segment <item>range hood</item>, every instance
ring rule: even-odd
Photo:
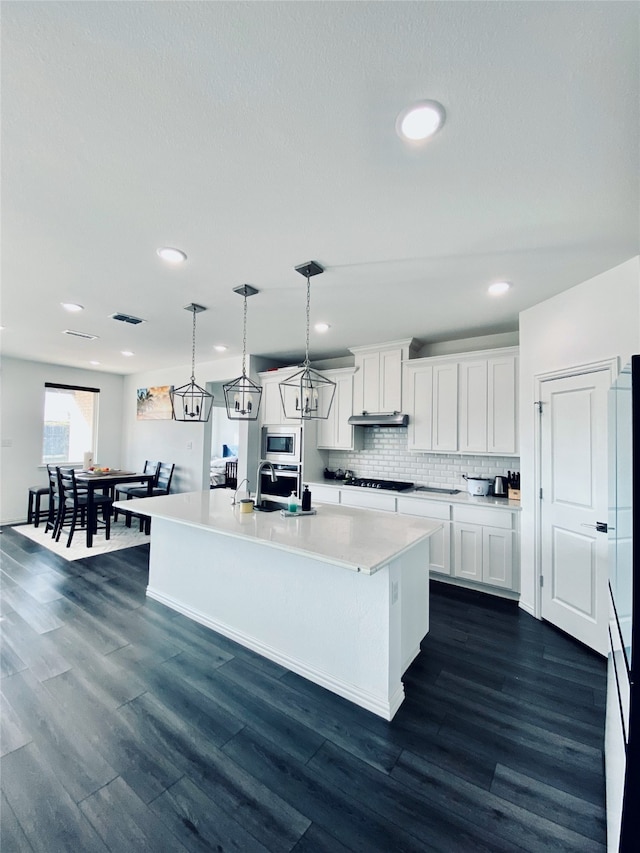
[[[398,412],[388,413],[373,413],[363,412],[360,414],[351,416],[348,420],[349,425],[362,426],[384,426],[403,427],[408,425],[409,420],[409,416]]]

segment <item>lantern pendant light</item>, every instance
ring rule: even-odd
[[[285,418],[306,420],[315,419],[328,419],[335,392],[335,383],[310,367],[309,356],[310,300],[310,278],[323,272],[323,267],[313,260],[295,267],[295,271],[306,277],[307,287],[306,312],[306,345],[305,358],[301,370],[279,383],[279,388]]]
[[[193,303],[185,307],[185,310],[191,311],[193,315],[192,336],[192,364],[191,379],[189,383],[171,390],[170,395],[173,420],[184,422],[208,422],[213,402],[213,396],[195,382],[195,354],[196,332],[196,314],[208,310],[204,307]]]
[[[261,400],[262,388],[251,380],[246,374],[246,337],[247,315],[247,297],[257,294],[258,290],[250,285],[244,284],[232,290],[244,297],[243,338],[242,375],[236,379],[223,386],[228,419],[236,420],[253,421],[257,420]]]

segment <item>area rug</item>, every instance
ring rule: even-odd
[[[14,530],[70,561],[94,556],[149,543],[150,537],[140,532],[137,525],[130,528],[118,523],[112,525],[110,539],[106,541],[102,530],[93,540],[93,545],[90,549],[86,547],[86,536],[85,531],[80,529],[76,530],[70,547],[66,549],[66,541],[68,534],[62,533],[60,541],[56,543],[52,538],[50,532],[45,534],[43,524],[37,528],[31,525],[13,526]]]

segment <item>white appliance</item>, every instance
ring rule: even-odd
[[[473,477],[463,474],[463,478],[467,481],[467,488],[470,495],[477,496],[484,496],[488,495],[490,486],[492,481],[487,478]]]

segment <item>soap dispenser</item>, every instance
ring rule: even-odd
[[[307,484],[306,486],[305,484],[302,496],[302,511],[307,512],[311,510],[311,493]]]
[[[289,497],[288,502],[288,511],[292,513],[296,513],[298,509],[297,497],[294,490]]]

